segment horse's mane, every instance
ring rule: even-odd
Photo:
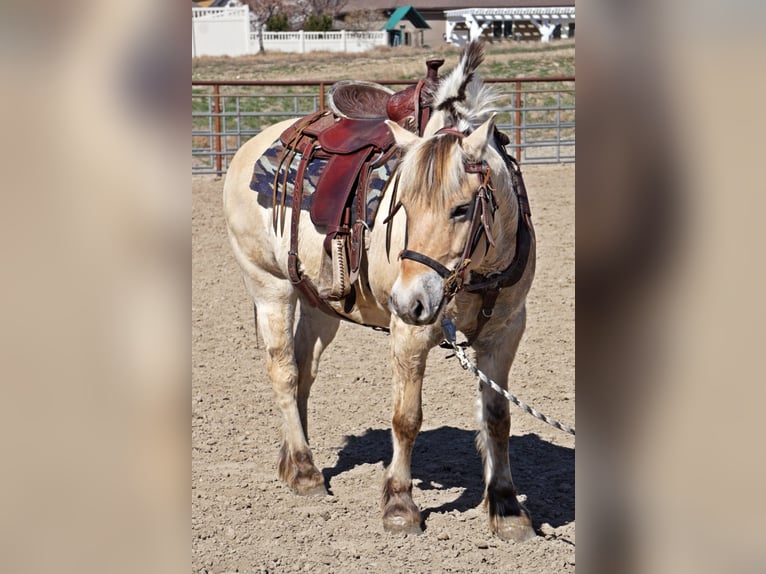
[[[426,137],[435,133],[443,127],[450,127],[462,131],[471,131],[486,120],[492,111],[498,96],[491,88],[483,83],[476,72],[485,58],[484,45],[481,41],[473,41],[464,48],[459,62],[449,75],[443,77],[433,98],[432,105],[432,115],[424,133]]]
[[[451,197],[460,193],[462,184],[466,175],[463,165],[464,153],[456,153],[455,147],[460,145],[458,136],[451,133],[436,134],[441,129],[447,127],[468,134],[489,118],[498,97],[488,86],[484,85],[475,71],[484,59],[484,44],[476,40],[466,46],[455,69],[442,79],[432,101],[432,114],[421,141],[406,154],[399,171],[405,194],[410,195],[412,200],[439,208]],[[500,166],[492,165],[493,172]],[[499,154],[494,164],[500,161]]]

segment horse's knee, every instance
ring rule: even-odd
[[[493,457],[508,452],[506,447],[511,427],[509,404],[502,396],[499,401],[494,397],[483,394],[478,403],[478,410],[477,417],[480,429],[476,439],[477,446],[483,455]],[[485,389],[484,393],[489,392]]]
[[[480,417],[482,422],[487,426],[487,430],[492,434],[506,432],[506,427],[510,429],[510,406],[507,399],[492,389],[484,388],[482,393]]]
[[[392,421],[392,428],[397,440],[409,444],[413,444],[420,430],[422,423],[422,410],[419,408],[413,412],[409,412],[403,409],[397,409],[394,414]]]
[[[278,392],[285,390],[291,390],[298,385],[298,369],[293,355],[289,353],[284,349],[269,347],[267,353],[266,367],[273,387]]]

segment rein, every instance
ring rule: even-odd
[[[444,302],[448,303],[461,290],[482,296],[482,304],[475,329],[468,341],[468,345],[474,342],[485,325],[492,316],[494,307],[501,290],[517,283],[522,277],[528,263],[532,239],[531,213],[525,187],[517,162],[506,153],[503,146],[498,146],[511,175],[513,190],[518,202],[518,214],[516,252],[511,262],[505,269],[485,275],[471,271],[467,282],[468,266],[482,236],[487,238],[487,252],[490,246],[495,248],[495,242],[491,232],[491,225],[497,207],[491,182],[491,172],[486,162],[464,162],[465,172],[481,174],[482,182],[474,193],[473,210],[470,231],[459,262],[452,270],[429,256],[406,248],[399,253],[399,258],[413,260],[434,270],[444,281]],[[462,138],[466,135],[452,128],[444,128],[435,134],[448,133]],[[389,223],[402,204],[398,203],[390,211],[384,223]]]

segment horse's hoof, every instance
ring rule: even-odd
[[[314,468],[313,470],[307,472],[298,474],[289,482],[289,486],[295,494],[303,496],[323,496],[328,494],[325,486],[323,474]]]
[[[286,443],[283,443],[278,461],[278,475],[295,494],[313,496],[327,494],[324,477],[314,464],[310,452],[297,452],[291,455]]]
[[[484,503],[488,509],[490,530],[500,538],[517,542],[523,542],[535,537],[536,533],[533,527],[531,518],[525,507],[519,503],[512,485],[506,485],[502,487],[495,486],[488,488]]]
[[[419,519],[416,523],[407,517],[397,515],[397,516],[384,517],[383,523],[385,531],[394,534],[409,534],[420,535],[423,531]]]
[[[293,493],[301,496],[316,497],[326,496],[328,493],[324,485],[324,484],[312,485],[301,486],[295,485],[291,487]]]
[[[417,506],[412,499],[411,492],[412,487],[411,484],[405,489],[397,489],[393,488],[393,483],[390,478],[384,485],[383,498],[383,523],[385,531],[394,533],[411,534],[420,534],[422,531],[422,516]]]
[[[528,516],[523,514],[520,516],[513,516],[497,517],[491,524],[491,531],[501,539],[517,542],[523,542],[536,537],[536,533]]]

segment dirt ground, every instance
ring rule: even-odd
[[[424,514],[426,529],[420,536],[391,535],[383,531],[379,503],[384,466],[391,460],[391,395],[387,335],[345,323],[324,356],[309,408],[312,445],[316,464],[323,471],[331,494],[317,499],[294,496],[275,476],[281,421],[265,371],[262,351],[255,347],[252,308],[227,242],[221,206],[222,179],[198,176],[192,179],[193,277],[192,563],[194,572],[417,572],[421,573],[472,572],[562,573],[575,571],[575,439],[512,407],[511,462],[515,483],[533,518],[540,536],[525,543],[504,542],[492,536],[479,506],[483,492],[481,461],[474,447],[476,383],[445,350],[435,349],[430,355],[424,388],[424,423],[413,454],[414,498]],[[511,391],[543,412],[569,425],[575,423],[574,299],[574,165],[560,166],[527,166],[524,170],[538,239],[537,275],[528,302],[528,326],[511,373]]]

